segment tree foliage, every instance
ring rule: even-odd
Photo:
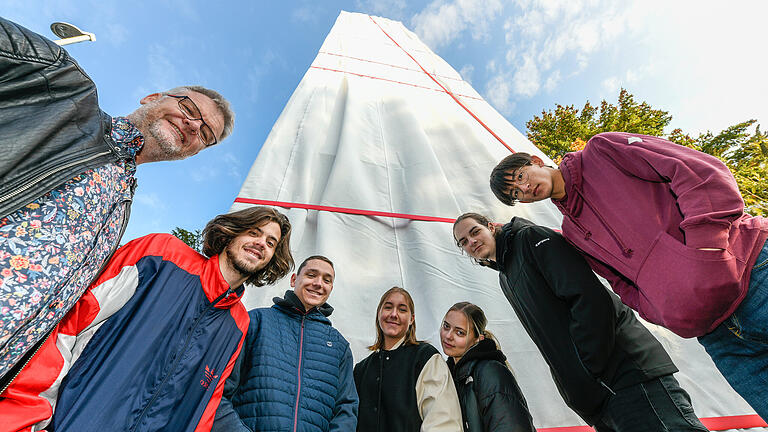
[[[603,100],[598,109],[587,101],[581,111],[573,106],[557,105],[554,110],[545,111],[527,122],[528,139],[558,164],[566,153],[583,149],[587,141],[596,134],[611,131],[619,131],[664,137],[674,143],[692,148],[717,157],[727,165],[735,177],[745,202],[745,210],[754,215],[768,216],[768,189],[765,182],[768,177],[768,133],[761,132],[756,120],[749,120],[729,127],[717,134],[708,131],[694,138],[679,129],[675,129],[666,135],[664,131],[673,118],[667,111],[655,109],[645,102],[636,102],[633,95],[622,87],[618,99],[618,106]]]
[[[190,231],[179,227],[177,227],[172,230],[171,234],[183,241],[186,244],[196,251],[202,254],[203,240],[202,234],[201,230]]]

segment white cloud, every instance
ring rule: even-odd
[[[549,92],[550,92],[555,89],[560,82],[561,80],[561,75],[559,70],[555,70],[547,79],[544,85],[544,88]]]
[[[229,176],[240,180],[244,180],[244,176],[241,174],[240,169],[241,164],[240,163],[241,159],[231,152],[226,152],[222,157],[221,166],[226,167],[226,171]]]
[[[534,60],[529,56],[525,56],[522,65],[515,71],[513,80],[515,93],[525,97],[532,97],[538,92],[541,86],[539,70]]]
[[[254,63],[253,67],[247,72],[247,87],[248,85],[250,99],[255,102],[259,100],[260,89],[264,76],[272,69],[274,64],[278,57],[272,50],[267,50],[262,56],[260,60]]]
[[[404,12],[407,5],[405,0],[355,0],[356,9],[369,14],[376,15],[395,20],[402,20],[404,17]]]
[[[514,90],[516,94],[526,97],[533,97],[543,89],[549,91],[555,88],[563,78],[561,70],[565,70],[568,77],[578,74],[587,68],[595,52],[610,45],[611,41],[620,36],[626,29],[623,24],[627,11],[617,12],[617,6],[605,0],[587,0],[583,1],[561,0],[526,0],[517,2],[517,13],[504,24],[506,47],[504,58],[508,67],[514,71]],[[554,68],[558,69],[551,73],[542,85],[542,75]]]
[[[175,87],[180,80],[175,63],[171,61],[171,57],[164,46],[154,42],[149,48],[147,57],[147,61],[149,73],[148,80],[155,89],[167,89]]]
[[[305,5],[294,9],[291,14],[291,19],[293,22],[306,23],[314,22],[316,20],[317,14],[316,10],[309,5]]]
[[[411,20],[412,26],[422,41],[433,49],[437,49],[452,42],[461,36],[464,31],[469,30],[473,39],[478,40],[488,39],[489,33],[489,25],[503,9],[501,0],[433,0],[425,9],[413,16]]]
[[[466,64],[468,65],[465,65],[461,68],[460,73],[461,77],[467,82],[471,84],[472,82],[472,76],[474,72],[474,66],[470,64]]]
[[[616,76],[606,78],[602,82],[602,87],[604,91],[610,95],[618,94],[621,85],[621,81]]]
[[[166,207],[164,203],[156,193],[149,193],[149,194],[138,191],[134,197],[134,201],[137,203],[155,210],[161,210]]]
[[[511,99],[512,94],[511,79],[508,75],[502,74],[498,74],[491,78],[487,84],[484,94],[484,98],[500,112],[505,115],[511,115],[515,107],[515,103]]]

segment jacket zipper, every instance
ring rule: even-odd
[[[206,315],[210,309],[214,307],[217,303],[231,294],[235,291],[230,287],[222,294],[206,307],[206,308],[198,317],[193,324],[182,347],[177,356],[176,360],[161,382],[153,396],[146,405],[130,430],[135,431],[148,410],[156,399],[170,376],[171,376],[187,348],[188,347],[193,334],[200,322]]]
[[[610,392],[612,396],[615,396],[616,394],[602,379],[591,372],[584,364],[579,354],[574,341],[571,339],[572,345],[580,364],[584,370],[589,376],[599,383],[599,384]]]
[[[41,341],[30,355],[28,355],[25,361],[12,377],[7,382],[0,391],[2,395],[5,391],[18,376],[26,367],[32,359],[42,347],[50,337],[53,331],[49,331],[44,339],[41,340]]]
[[[306,315],[302,315],[301,327],[300,334],[299,357],[298,366],[298,384],[296,400],[294,419],[294,426],[293,431],[297,432],[298,416],[299,402],[301,390],[301,372],[303,352],[303,341],[305,321]]]
[[[98,153],[81,160],[77,160],[57,167],[39,176],[26,184],[21,186],[15,190],[8,193],[0,198],[0,203],[34,186],[47,177],[75,165],[88,162],[99,157],[113,153],[110,151],[106,151],[104,152]]]
[[[86,290],[95,281],[96,281],[113,256],[117,249],[120,241],[127,227],[127,221],[130,215],[131,209],[130,204],[133,198],[124,200],[122,204],[124,208],[121,225],[121,229],[115,243],[112,247],[109,254],[103,262],[101,266],[92,279],[86,286]],[[50,329],[43,340],[33,352],[25,354],[26,359],[23,364],[18,370],[3,387],[0,393],[1,394],[5,391],[24,369],[41,348],[51,335],[53,330],[66,315],[65,313]],[[136,183],[135,179],[131,179],[131,198],[133,195]],[[104,227],[103,225],[94,238],[98,238]],[[71,276],[65,284],[71,283]]]

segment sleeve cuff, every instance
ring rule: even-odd
[[[728,245],[729,233],[728,228],[718,224],[703,224],[684,228],[685,236],[685,243],[688,247],[697,248],[715,248],[726,249]]]

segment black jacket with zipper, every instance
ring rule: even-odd
[[[456,365],[451,357],[447,362],[455,383],[461,406],[465,432],[535,432],[526,401],[513,375],[505,364],[506,356],[497,349],[494,340],[484,339],[468,350]]]
[[[605,401],[617,390],[655,378],[674,373],[678,370],[662,346],[636,318],[633,312],[601,284],[584,259],[560,234],[517,217],[502,228],[496,239],[496,264],[502,289],[524,327],[547,362],[559,391],[568,406],[591,425],[597,420]]]
[[[65,50],[46,38],[10,21],[0,18],[0,217],[8,215],[84,171],[129,157],[115,146],[111,138],[111,118],[100,110],[95,84]]]

